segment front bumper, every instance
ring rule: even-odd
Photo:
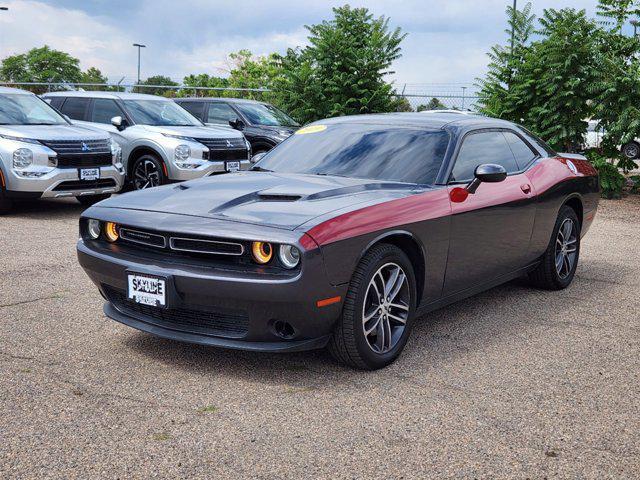
[[[80,181],[78,168],[56,168],[45,175],[35,178],[24,178],[11,171],[6,175],[6,188],[5,195],[20,197],[27,195],[38,196],[44,198],[75,197],[79,196],[115,193],[121,190],[124,182],[124,172],[112,165],[111,166],[95,167],[100,169],[100,179],[96,181]]]
[[[322,307],[315,305],[318,300],[339,296],[344,299],[347,286],[333,286],[328,279],[319,250],[307,251],[303,258],[303,266],[297,275],[280,277],[268,276],[264,278],[254,272],[245,273],[180,262],[173,259],[151,261],[116,249],[103,249],[81,239],[77,246],[79,262],[107,300],[104,311],[110,318],[139,330],[175,340],[236,349],[271,352],[298,351],[324,347],[330,338],[335,322],[341,314],[342,302]],[[126,298],[127,272],[161,276],[169,279],[171,294],[169,308],[165,310],[132,303]],[[279,334],[276,324],[284,322],[292,327],[294,334],[285,336]]]
[[[225,162],[223,161],[208,161],[207,163],[196,169],[186,169],[178,168],[175,164],[168,165],[168,178],[173,181],[184,181],[196,179],[207,176],[219,174],[227,172]],[[247,160],[239,160],[240,164],[240,170],[248,170],[252,167],[250,160],[246,159]]]

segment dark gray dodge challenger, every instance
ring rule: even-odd
[[[84,212],[80,220],[79,261],[106,300],[104,312],[118,322],[161,337],[213,346],[260,351],[295,351],[326,347],[339,361],[364,370],[384,367],[396,359],[405,345],[416,317],[520,276],[545,289],[563,289],[572,282],[578,262],[581,239],[592,223],[597,208],[599,185],[596,170],[581,156],[556,153],[528,131],[512,123],[470,115],[432,114],[392,114],[348,117],[320,121],[302,129],[267,154],[249,171],[222,175],[125,194],[102,202]]]

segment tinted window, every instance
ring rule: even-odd
[[[207,123],[213,123],[229,125],[228,124],[229,121],[236,120],[238,117],[237,113],[226,103],[211,103],[209,107]]]
[[[342,176],[349,177],[423,184],[432,184],[435,180],[447,149],[449,138],[448,134],[440,130],[432,131],[407,127],[391,127],[380,125],[346,123],[326,126],[317,125],[300,130],[265,156],[254,168],[270,170],[278,172]]]
[[[473,179],[475,170],[478,165],[488,163],[502,165],[509,173],[514,172],[519,170],[509,146],[502,132],[498,131],[478,133],[469,135],[464,139],[454,166],[451,177],[451,181],[467,181]]]
[[[59,109],[62,104],[65,98],[61,97],[54,97],[50,98],[47,98],[44,100],[54,107]]]
[[[81,120],[85,120],[85,113],[90,100],[89,98],[84,98],[68,97],[61,108],[61,112],[66,115],[72,119]]]
[[[93,109],[90,120],[92,122],[110,124],[113,117],[118,116],[123,116],[123,113],[115,101],[110,99],[94,99]]]
[[[537,136],[528,130],[523,127],[519,125],[520,130],[530,142],[533,146],[534,145],[549,156],[555,155],[554,150],[545,142]]]
[[[524,169],[537,155],[531,149],[519,136],[511,132],[505,131],[503,133],[507,141],[516,160],[516,162],[520,170]]]
[[[269,104],[251,103],[239,103],[236,106],[248,120],[253,125],[276,126],[299,126],[299,124],[285,113]]]
[[[204,102],[178,102],[179,105],[186,110],[191,114],[196,117],[200,119],[202,118],[205,104]]]

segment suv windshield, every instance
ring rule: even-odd
[[[296,127],[300,125],[285,113],[271,105],[263,104],[239,103],[235,105],[249,121],[252,125],[273,126],[287,126]]]
[[[181,107],[172,101],[156,100],[123,100],[128,113],[136,124],[156,126],[202,126],[202,123]]]
[[[449,134],[440,130],[429,130],[407,127],[347,123],[327,126],[313,125],[302,129],[268,153],[254,168],[254,170],[323,175],[330,175],[421,184],[433,184],[443,161],[449,141]]]
[[[26,94],[2,94],[0,97],[0,124],[7,125],[67,125],[66,120],[44,101],[34,95]]]

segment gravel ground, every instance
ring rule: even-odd
[[[226,351],[171,342],[143,334],[103,317],[101,297],[76,262],[77,217],[82,209],[72,200],[28,203],[0,221],[0,322],[0,478],[147,478],[151,477],[230,478],[428,478],[457,477],[498,478],[640,478],[640,255],[640,196],[619,201],[603,201],[591,231],[585,239],[578,274],[572,286],[563,292],[541,292],[516,281],[426,316],[416,327],[401,360],[383,371],[364,373],[337,366],[325,352],[271,355]]]

